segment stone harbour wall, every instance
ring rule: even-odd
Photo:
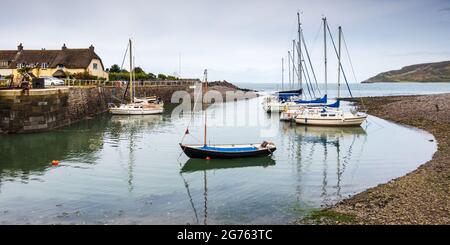
[[[186,85],[177,85],[175,86],[165,86],[143,87],[138,87],[134,88],[135,97],[144,97],[157,96],[161,98],[165,103],[171,103],[172,94],[177,91],[187,91],[190,87]],[[126,89],[124,85],[123,87],[112,87],[106,88],[110,94],[119,99],[123,99],[124,93]],[[129,101],[129,94],[128,91],[125,97],[125,100]],[[111,102],[117,103],[117,100],[112,100]]]
[[[10,90],[0,90],[0,133],[31,133],[48,131],[65,126],[107,112],[109,103],[113,103],[117,104],[123,99],[126,86],[120,86],[105,87],[107,86],[99,87],[94,86],[88,87],[66,87],[42,89],[33,89],[29,90],[29,94],[24,94],[22,90],[18,89]],[[171,103],[171,99],[174,92],[179,91],[189,91],[192,97],[192,88],[189,87],[196,81],[187,81],[183,82],[171,83],[155,86],[135,86],[135,97],[141,97],[158,96],[166,103]],[[211,86],[212,90],[216,89],[223,94],[226,91],[234,89],[219,86]],[[128,92],[124,99],[129,100]]]
[[[31,133],[47,131],[72,124],[73,123],[84,119],[107,111],[107,106],[110,96],[110,92],[103,88],[91,87],[93,88],[63,88],[41,89],[31,89],[28,94],[24,94],[21,90],[0,90],[0,133]]]

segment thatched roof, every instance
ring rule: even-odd
[[[17,51],[6,50],[4,51],[0,51],[0,61],[12,61],[14,60],[16,55],[19,52]]]
[[[47,68],[55,68],[59,65],[62,65],[67,68],[76,69],[83,69],[87,68],[93,59],[97,59],[102,62],[100,57],[94,52],[94,47],[92,46],[86,49],[69,49],[64,46],[61,50],[21,50],[19,49],[14,51],[8,50],[0,50],[0,61],[8,61],[10,65],[9,66],[10,69],[15,69],[18,64],[34,65],[39,66],[44,63],[48,63]]]

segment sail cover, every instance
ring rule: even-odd
[[[285,101],[289,101],[292,97],[301,96],[302,94],[302,89],[300,89],[298,90],[280,91],[276,93],[278,100],[283,102]]]
[[[334,103],[329,105],[327,105],[327,107],[338,108],[340,107],[340,100],[338,100]]]
[[[327,95],[323,95],[325,96],[322,98],[317,99],[313,100],[299,100],[295,101],[295,103],[300,104],[326,104],[327,102]]]

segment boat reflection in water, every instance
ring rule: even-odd
[[[258,167],[266,167],[275,165],[275,161],[270,157],[259,157],[257,158],[240,158],[231,160],[225,159],[213,159],[208,161],[200,159],[189,159],[184,165],[181,170],[182,173],[187,173],[199,171],[212,170],[226,169],[235,168]]]
[[[342,186],[343,176],[353,155],[356,151],[362,152],[364,148],[367,138],[367,134],[364,128],[360,127],[331,127],[309,126],[296,126],[294,130],[295,134],[298,138],[297,142],[300,142],[300,151],[303,156],[299,156],[300,160],[298,164],[302,164],[302,158],[310,164],[315,163],[322,162],[322,174],[321,193],[322,203],[332,203],[342,198]],[[328,165],[331,162],[336,162],[335,169],[336,177],[333,176],[333,167]],[[357,143],[361,141],[361,137],[363,137],[362,144]],[[354,149],[357,144],[360,149]],[[331,184],[335,181],[336,184]]]
[[[199,159],[189,159],[181,168],[180,175],[183,180],[189,198],[190,204],[193,210],[195,217],[196,223],[200,224],[198,213],[193,201],[190,189],[189,188],[189,184],[185,179],[183,174],[187,174],[197,172],[203,172],[203,215],[203,225],[207,225],[208,211],[208,194],[207,177],[208,171],[215,170],[220,170],[237,168],[260,167],[267,168],[265,167],[273,166],[277,163],[270,157],[259,157],[257,158],[248,158],[226,159],[205,160]]]
[[[121,125],[124,126],[151,126],[158,123],[163,121],[163,116],[161,115],[146,115],[138,116],[118,115],[114,115],[110,118],[112,123],[116,123]]]
[[[128,188],[129,192],[132,192],[134,188],[133,184],[134,178],[135,152],[137,147],[136,139],[139,140],[139,137],[137,137],[142,131],[149,130],[155,130],[158,126],[162,124],[163,120],[163,115],[113,115],[110,119],[112,132],[110,133],[115,136],[116,141],[122,137],[128,138],[128,147],[129,151],[128,154],[129,156],[127,161],[128,169],[128,174],[127,178]]]
[[[335,142],[343,138],[356,137],[366,135],[365,129],[361,127],[331,127],[309,126],[295,126],[295,133],[300,136],[307,142],[319,142],[326,143]]]

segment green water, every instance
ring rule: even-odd
[[[429,134],[372,117],[359,128],[323,128],[299,126],[279,122],[277,118],[263,112],[260,99],[213,105],[209,110],[209,142],[214,143],[244,143],[261,142],[266,139],[273,141],[279,147],[273,156],[263,158],[228,160],[189,160],[181,151],[178,145],[190,119],[188,114],[180,118],[171,116],[173,106],[167,109],[164,115],[154,116],[116,117],[102,116],[51,132],[31,135],[0,135],[0,223],[5,224],[230,224],[283,224],[305,215],[312,210],[335,202],[351,195],[410,172],[431,158],[437,146]],[[197,143],[202,137],[202,112],[196,115],[185,143]],[[61,161],[59,166],[50,166],[53,159]]]

